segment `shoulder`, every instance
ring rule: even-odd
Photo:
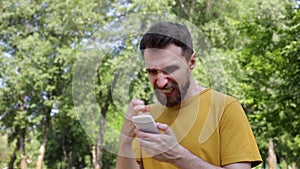
[[[213,103],[214,104],[222,104],[226,107],[232,104],[232,103],[236,103],[240,104],[240,103],[236,98],[232,96],[215,90],[211,89],[209,89],[208,93],[210,96]]]

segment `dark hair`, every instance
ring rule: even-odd
[[[193,53],[193,48],[192,39],[189,31],[186,26],[177,23],[169,22],[158,22],[149,29],[143,36],[140,43],[140,49],[143,55],[146,48],[157,48],[161,49],[172,43],[173,43],[181,48],[186,59],[189,60],[191,56]]]

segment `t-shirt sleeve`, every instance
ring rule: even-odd
[[[225,165],[237,162],[251,162],[252,167],[256,166],[262,162],[262,160],[251,128],[246,115],[241,105],[237,100],[233,100],[226,106],[220,122],[220,129],[221,151],[221,165]]]

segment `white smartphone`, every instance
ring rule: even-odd
[[[147,114],[148,115],[140,115],[134,116],[132,117],[132,121],[133,121],[137,129],[138,129],[145,132],[153,133],[158,134],[160,133],[152,116]]]

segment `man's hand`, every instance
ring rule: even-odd
[[[137,99],[132,99],[128,108],[127,111],[124,123],[123,125],[122,134],[128,137],[133,139],[135,136],[135,135],[134,131],[135,127],[132,121],[131,120],[132,116],[134,116],[138,114],[142,114],[150,111],[150,105],[145,105],[144,101]]]
[[[181,145],[179,145],[177,140],[172,130],[165,124],[157,123],[157,127],[163,132],[160,134],[155,134],[143,132],[138,130],[134,130],[136,135],[139,140],[141,148],[147,152],[150,156],[157,160],[171,163],[175,160],[179,159],[181,155],[179,152],[180,152],[182,148]]]
[[[131,120],[132,116],[134,116],[138,114],[142,114],[150,111],[150,107],[149,105],[145,105],[143,101],[138,99],[132,99],[130,103],[129,107],[128,107],[126,115],[121,134],[120,138],[120,142],[117,160],[116,169],[137,169],[141,168],[136,161],[133,150],[132,143],[133,140],[135,136],[134,130],[136,128]]]
[[[136,135],[139,140],[141,148],[147,152],[150,156],[157,160],[165,162],[171,163],[181,169],[191,169],[189,168],[206,169],[208,168],[213,169],[251,169],[251,162],[244,162],[229,164],[225,166],[221,167],[215,166],[207,162],[196,156],[180,145],[177,140],[172,130],[167,126],[169,125],[157,123],[158,128],[164,132],[160,134],[155,134],[143,132],[136,129],[134,131]]]

